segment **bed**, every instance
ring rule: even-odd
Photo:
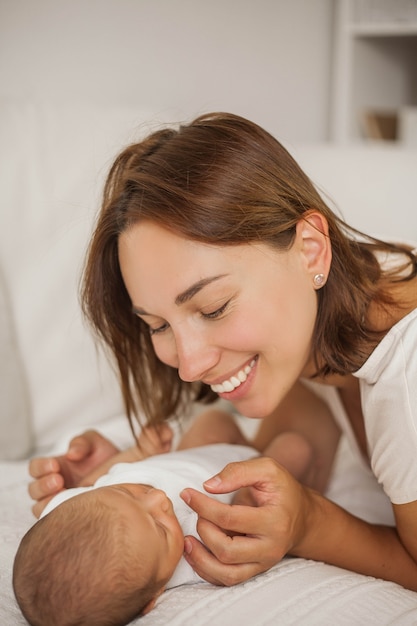
[[[162,595],[153,611],[146,616],[131,623],[143,626],[212,626],[229,626],[237,623],[245,626],[308,625],[327,626],[368,624],[366,626],[417,625],[417,595],[393,583],[359,575],[336,567],[302,559],[286,558],[271,570],[235,587],[223,588],[202,583],[171,589]],[[11,462],[2,461],[0,465],[0,534],[1,540],[0,583],[0,623],[8,626],[22,625],[26,623],[14,601],[11,585],[11,572],[14,555],[20,538],[33,522],[27,490],[27,461]],[[383,519],[384,502],[370,475],[355,463],[349,452],[347,442],[343,442],[339,451],[337,464],[329,495],[367,519]]]
[[[11,586],[12,564],[17,545],[34,520],[27,490],[27,460],[31,454],[49,454],[64,450],[70,437],[88,427],[97,428],[121,446],[128,444],[130,436],[113,371],[102,354],[98,352],[80,316],[77,290],[81,263],[99,199],[103,178],[113,156],[121,146],[165,120],[151,112],[124,107],[102,107],[77,103],[67,104],[15,102],[0,105],[0,155],[2,208],[0,215],[0,433],[0,625],[9,626],[26,624],[15,603]],[[146,626],[195,626],[240,624],[244,626],[353,624],[402,625],[417,624],[417,595],[397,585],[304,559],[286,558],[273,569],[233,588],[221,588],[205,583],[177,588],[163,594],[153,612],[131,623]],[[395,237],[417,240],[417,152],[390,146],[344,147],[324,146],[288,146],[322,190],[333,197],[354,226]],[[367,468],[357,458],[347,437],[340,444],[328,496],[369,521],[389,522],[391,512],[387,500]]]

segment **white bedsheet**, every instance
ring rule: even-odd
[[[151,613],[131,623],[146,626],[231,626],[237,623],[242,626],[305,626],[364,625],[371,626],[406,625],[417,625],[417,594],[395,584],[359,575],[328,565],[302,559],[287,558],[270,571],[240,585],[230,588],[217,587],[204,583],[172,589],[164,593]],[[0,462],[0,626],[26,625],[14,600],[11,584],[12,563],[19,540],[25,531],[33,522],[27,488],[27,462]],[[341,448],[332,484],[329,493],[334,499],[367,519],[384,519],[388,514],[384,498],[368,472],[356,465],[344,441]]]

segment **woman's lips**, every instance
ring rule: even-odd
[[[211,389],[216,393],[220,394],[225,393],[229,393],[233,391],[243,383],[246,381],[249,375],[256,363],[258,357],[257,356],[252,359],[250,363],[245,366],[234,375],[220,383],[212,385],[210,385]]]

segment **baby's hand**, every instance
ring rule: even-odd
[[[54,495],[64,489],[79,486],[92,471],[120,451],[108,440],[95,431],[88,431],[71,440],[67,453],[61,456],[43,458],[39,457],[31,459],[29,463],[29,473],[35,480],[29,484],[29,493],[32,499],[36,501],[32,508],[34,515],[38,518],[45,506]]]
[[[138,439],[138,447],[144,458],[171,451],[173,439],[173,432],[170,426],[166,423],[144,427],[141,432]]]

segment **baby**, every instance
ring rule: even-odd
[[[209,444],[150,457],[137,462],[116,464],[92,486],[64,490],[55,496],[46,507],[41,518],[25,535],[16,554],[13,576],[14,591],[22,612],[32,626],[126,625],[136,617],[150,611],[163,590],[183,584],[202,581],[183,558],[184,535],[196,535],[197,516],[180,498],[179,493],[186,487],[201,488],[203,482],[221,470],[229,462],[246,460],[259,455],[257,450],[249,446],[231,416],[217,412],[214,416],[210,414],[197,421],[180,446],[205,442]],[[290,471],[301,474],[311,460],[303,438],[295,433],[282,433],[264,451],[270,457],[294,460]],[[224,502],[232,503],[233,494],[212,496]],[[229,443],[214,443],[221,437]]]

